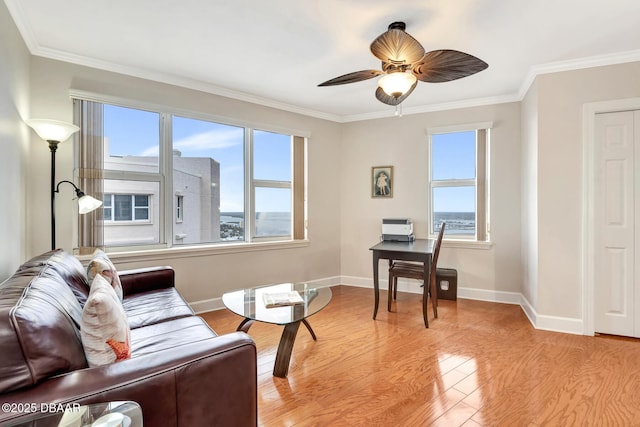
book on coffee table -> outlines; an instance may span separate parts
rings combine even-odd
[[[302,297],[297,291],[292,291],[290,292],[267,293],[263,294],[263,300],[266,308],[272,308],[277,307],[290,306],[305,303]]]

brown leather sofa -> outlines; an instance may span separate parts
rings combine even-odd
[[[125,296],[123,303],[131,329],[132,358],[105,366],[88,368],[80,337],[80,322],[83,306],[89,293],[85,269],[76,257],[61,250],[48,252],[25,263],[14,274],[0,285],[0,402],[39,405],[43,403],[90,403],[129,400],[137,402],[142,406],[144,426],[257,426],[257,375],[255,343],[247,334],[238,332],[218,336],[200,317],[196,316],[174,286],[174,271],[168,267],[119,272]],[[0,425],[8,424],[25,414],[3,410],[0,414]]]

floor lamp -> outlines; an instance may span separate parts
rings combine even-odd
[[[48,142],[51,155],[51,180],[50,184],[51,210],[51,250],[56,249],[55,234],[55,213],[54,204],[55,194],[59,192],[60,183],[70,183],[75,189],[78,200],[79,213],[82,214],[90,212],[102,205],[102,202],[90,196],[85,195],[77,186],[70,181],[64,180],[55,185],[55,155],[58,144],[68,139],[69,137],[80,129],[78,126],[68,123],[54,120],[40,119],[33,119],[25,121],[42,139]]]

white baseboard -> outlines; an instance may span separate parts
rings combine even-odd
[[[199,301],[189,302],[189,304],[194,312],[197,314],[223,309],[224,307],[221,296],[217,298],[213,298]]]
[[[580,335],[584,333],[583,319],[542,315],[538,314],[527,299],[521,293],[490,290],[472,288],[458,287],[457,297],[461,299],[468,299],[499,303],[519,305],[535,329]],[[367,278],[352,276],[334,276],[313,280],[306,282],[319,287],[342,285],[374,289],[372,278]],[[225,308],[220,297],[219,297],[189,303],[196,314]],[[422,289],[417,281],[399,279],[398,286],[401,292],[422,293]],[[388,290],[388,284],[386,279],[379,279],[380,290]]]

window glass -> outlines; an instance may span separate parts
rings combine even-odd
[[[476,131],[467,131],[432,135],[432,145],[431,149],[432,157],[432,180],[438,180],[465,179],[473,179],[476,175]]]
[[[283,181],[291,181],[292,172],[291,167],[291,136],[287,135],[256,130],[253,133],[253,148],[254,152],[253,167],[254,165],[253,175],[254,179],[262,180]]]
[[[182,222],[183,214],[183,201],[184,199],[182,195],[178,195],[177,197],[176,195],[176,203],[175,207],[176,219],[175,217],[176,222]]]
[[[134,195],[134,220],[149,220],[149,197],[145,195]]]
[[[290,236],[292,228],[291,206],[291,190],[283,188],[271,188],[257,187],[255,190],[255,203],[256,207],[255,226],[255,233],[256,237]]]
[[[174,244],[192,244],[230,240],[244,240],[244,128],[200,120],[174,116],[173,121],[173,192],[182,194],[183,205],[181,222],[174,224]]]
[[[160,125],[159,114],[151,112],[104,104],[104,123],[105,169],[112,170],[123,170],[149,172],[157,172],[159,167],[159,135]]]
[[[129,221],[133,220],[132,211],[132,199],[131,195],[114,195],[114,221]]]
[[[456,186],[454,187],[437,187],[433,189],[433,228],[434,232],[438,232],[442,222],[446,222],[445,235],[465,235],[474,236],[476,231],[475,202],[475,187],[471,186]]]
[[[153,244],[160,242],[160,238],[159,205],[153,200],[159,200],[160,192],[159,182],[120,180],[104,179],[104,186],[103,210],[104,228],[104,240],[105,246],[123,246]]]
[[[111,194],[104,194],[103,199],[103,216],[104,220],[112,220],[113,216],[112,203],[113,198]]]
[[[429,137],[430,145],[430,177],[429,186],[431,195],[430,232],[433,237],[439,232],[442,222],[446,222],[445,237],[481,241],[488,241],[488,215],[487,160],[489,130],[485,128],[478,128],[474,130],[440,133],[435,128]]]

